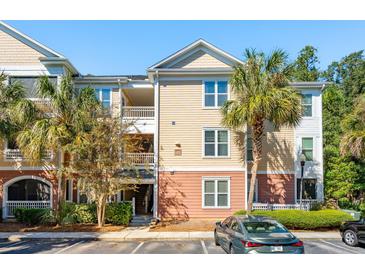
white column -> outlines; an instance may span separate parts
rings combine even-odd
[[[159,170],[159,83],[158,72],[157,70],[156,75],[154,81],[154,117],[155,121],[154,142],[154,174],[155,182],[153,188],[153,195],[154,199],[153,204],[153,214],[154,218],[158,218],[158,199],[159,197],[158,192]]]

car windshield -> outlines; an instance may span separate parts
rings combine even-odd
[[[288,232],[287,229],[280,224],[275,222],[264,221],[262,222],[244,222],[243,224],[248,233],[284,233]]]

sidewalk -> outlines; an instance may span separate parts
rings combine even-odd
[[[7,239],[11,241],[15,241],[23,239],[80,239],[99,240],[122,241],[145,240],[211,240],[215,238],[213,232],[149,232],[148,228],[128,229],[120,232],[109,232],[105,233],[91,232],[4,232],[0,233],[0,239]],[[300,239],[340,239],[341,237],[339,232],[294,232],[293,234]]]

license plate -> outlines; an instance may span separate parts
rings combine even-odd
[[[272,246],[271,249],[273,252],[282,252],[283,251],[283,247],[281,246]]]

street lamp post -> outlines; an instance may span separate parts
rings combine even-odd
[[[306,156],[302,153],[300,156],[301,173],[300,190],[300,209],[302,209],[302,205],[303,191],[303,179],[304,169],[306,158]]]

